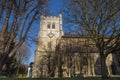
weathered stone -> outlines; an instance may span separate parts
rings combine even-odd
[[[40,26],[39,37],[37,45],[37,48],[35,53],[35,57],[33,69],[33,73],[32,77],[50,77],[67,77],[84,76],[93,76],[101,74],[100,58],[98,50],[95,46],[96,45],[94,41],[92,41],[90,37],[82,35],[67,34],[67,35],[63,33],[62,26],[62,16],[60,13],[57,17],[51,16],[46,16],[42,15],[40,18]],[[117,69],[113,72],[117,71],[118,71],[117,74],[119,74],[120,72],[120,63],[118,52],[118,56],[110,54],[107,58],[106,61],[107,66],[109,75],[110,75],[113,73],[112,69],[111,71],[111,65],[114,63]],[[106,38],[105,40],[107,40]]]

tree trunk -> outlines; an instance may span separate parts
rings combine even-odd
[[[3,66],[8,60],[9,59],[7,55],[4,53],[1,58],[0,61],[0,68],[1,70]]]
[[[90,58],[86,59],[88,60],[88,66],[87,64],[88,68],[88,74],[86,75],[91,76],[91,69],[90,64],[91,66]]]
[[[82,55],[80,53],[79,62],[79,70],[80,74],[79,72],[78,76],[83,77],[83,72],[82,71],[83,67],[82,60]]]
[[[94,75],[95,77],[95,69],[94,62],[92,61],[91,65],[92,73],[91,71],[93,77]]]
[[[60,53],[58,56],[58,77],[63,77],[63,75],[62,72],[63,74],[62,68],[61,55]]]
[[[101,61],[101,71],[102,79],[107,79],[108,77],[108,73],[105,60],[106,60],[106,58],[104,54],[105,53],[100,53]]]

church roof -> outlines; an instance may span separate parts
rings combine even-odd
[[[65,34],[61,37],[64,38],[88,38],[90,37],[86,35],[74,34]],[[105,36],[105,39],[109,38],[111,36]]]
[[[85,36],[85,38],[89,36],[87,36],[78,34],[66,34],[61,37],[63,38],[82,38],[80,37],[84,38]]]

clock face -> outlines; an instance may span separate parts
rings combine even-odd
[[[51,38],[55,35],[51,32],[50,33],[49,32],[47,36],[50,38]]]

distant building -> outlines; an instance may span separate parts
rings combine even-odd
[[[100,74],[100,63],[99,54],[94,42],[88,37],[87,36],[70,34],[64,34],[63,30],[62,29],[62,16],[60,13],[57,17],[53,16],[46,16],[42,15],[40,18],[40,25],[39,38],[37,44],[37,48],[35,53],[35,57],[33,69],[33,77],[46,77],[50,76],[55,77],[67,77],[84,76],[93,76],[96,74]],[[113,61],[111,62],[112,55],[107,58],[107,62],[110,62],[108,65],[110,67]],[[112,72],[111,70],[110,72]]]
[[[28,70],[27,77],[32,77],[32,71],[33,63],[32,61],[29,65]]]

